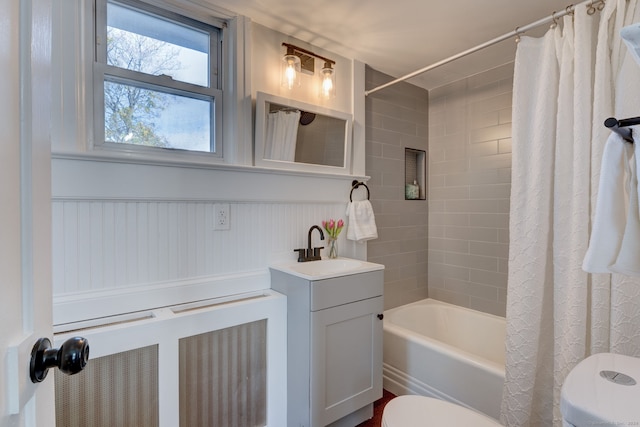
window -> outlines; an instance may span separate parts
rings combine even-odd
[[[211,153],[221,157],[222,89],[220,70],[220,52],[221,28],[137,2],[126,0],[97,0],[94,75],[94,104],[96,128],[96,144],[104,147],[132,150],[148,150],[169,149]]]

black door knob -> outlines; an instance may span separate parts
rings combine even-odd
[[[47,338],[40,338],[32,348],[30,364],[30,376],[33,383],[41,382],[45,379],[49,368],[56,367],[62,372],[69,375],[73,375],[83,370],[89,359],[89,345],[87,339],[80,337],[74,337],[65,341],[59,349],[55,349],[51,348],[51,341]]]
[[[378,314],[377,316],[381,321],[384,317],[384,314]]]

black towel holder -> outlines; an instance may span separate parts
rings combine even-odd
[[[622,137],[626,141],[633,144],[634,140],[632,134],[632,129],[626,129],[626,127],[640,124],[640,117],[624,119],[619,120],[613,117],[609,117],[611,118],[606,119],[604,123],[605,126]]]
[[[371,199],[370,198],[370,192],[368,186],[363,182],[355,180],[352,181],[352,186],[350,196],[350,200],[352,203],[352,196],[353,190],[358,188],[358,187],[362,185],[363,186],[367,189],[367,200]]]

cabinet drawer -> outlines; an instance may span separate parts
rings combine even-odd
[[[380,296],[383,294],[383,270],[369,272],[311,282],[311,311],[321,310],[327,308],[373,297]]]

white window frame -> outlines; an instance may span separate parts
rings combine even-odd
[[[117,2],[126,5],[180,22],[190,21],[221,29],[216,48],[217,75],[211,75],[212,82],[217,80],[217,84],[211,83],[209,88],[172,80],[169,85],[166,77],[150,75],[107,65],[103,50],[96,44],[95,37],[106,38],[106,10],[107,0],[95,0],[94,21],[90,24],[92,35],[92,71],[89,85],[93,100],[86,104],[93,107],[92,122],[92,137],[88,146],[89,150],[109,156],[125,156],[128,160],[144,162],[161,159],[166,161],[184,163],[234,163],[239,160],[234,154],[234,145],[246,143],[246,141],[233,141],[234,128],[240,128],[246,114],[238,110],[233,99],[229,99],[228,92],[235,92],[230,84],[237,80],[237,76],[226,76],[227,72],[244,73],[244,67],[238,71],[233,61],[239,57],[244,57],[245,53],[236,50],[243,45],[236,44],[230,47],[228,39],[244,38],[244,34],[229,34],[228,25],[230,21],[234,23],[238,17],[227,16],[215,17],[210,13],[204,14],[172,6],[171,2],[161,1],[148,2],[129,0],[117,0]],[[169,93],[174,90],[183,96],[187,91],[195,98],[212,96],[214,100],[214,114],[212,130],[215,141],[215,152],[208,152],[168,149],[138,145],[105,142],[104,133],[104,79],[111,80],[125,79],[155,89],[160,88]]]

